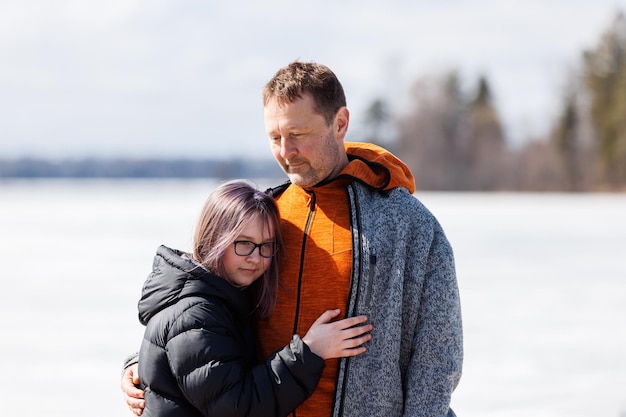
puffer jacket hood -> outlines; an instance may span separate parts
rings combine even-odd
[[[140,299],[138,303],[138,313],[140,322],[145,325],[152,317],[165,308],[174,304],[182,298],[194,295],[209,295],[223,300],[227,305],[231,305],[234,312],[249,311],[249,306],[246,302],[247,298],[241,296],[241,290],[234,287],[225,280],[213,274],[191,259],[184,252],[161,245],[158,249],[153,262],[152,271],[149,275],[143,287]]]
[[[350,162],[338,176],[352,178],[375,189],[382,190],[389,190],[399,187],[405,187],[411,194],[415,192],[415,183],[413,175],[407,166],[398,158],[390,152],[383,148],[374,144],[357,142],[345,142],[345,148]]]

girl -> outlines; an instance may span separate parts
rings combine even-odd
[[[221,184],[207,199],[196,227],[193,256],[161,245],[154,259],[153,270],[143,287],[139,308],[139,320],[147,326],[139,355],[139,373],[145,393],[146,406],[143,416],[285,416],[306,399],[315,388],[324,367],[324,359],[358,355],[365,351],[364,343],[370,340],[371,325],[365,325],[366,317],[361,316],[330,322],[339,315],[339,309],[326,311],[315,322],[303,338],[295,334],[289,344],[261,362],[257,358],[255,321],[270,315],[276,302],[279,260],[283,250],[278,209],[271,197],[242,181]]]

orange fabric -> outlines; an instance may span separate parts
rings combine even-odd
[[[348,154],[367,160],[369,164],[368,166],[361,162],[357,167],[352,161],[343,171],[375,188],[380,188],[388,190],[401,186],[407,188],[412,195],[415,191],[415,183],[413,175],[407,166],[399,159],[381,147],[370,143],[350,142],[346,142],[345,147]],[[386,184],[381,184],[381,179],[382,173],[378,170],[374,169],[373,164],[384,166],[390,173],[390,181]]]
[[[299,187],[292,185],[276,198],[281,214],[281,226],[286,247],[286,254],[281,263],[281,284],[279,288],[278,301],[274,314],[269,319],[258,323],[263,358],[279,349],[296,333],[303,336],[312,324],[326,309],[340,308],[345,315],[351,278],[352,258],[352,242],[346,185],[355,178],[377,189],[388,189],[402,185],[414,191],[413,176],[402,162],[386,151],[372,144],[346,143],[348,153],[373,162],[368,164],[359,159],[352,159],[340,174],[337,179],[327,184],[313,188],[312,193],[308,193]],[[331,414],[335,388],[338,360],[327,360],[320,383],[311,397],[296,410],[297,417],[327,417]],[[303,232],[307,237],[303,244]]]
[[[345,313],[350,280],[352,254],[346,191],[344,187],[334,186],[316,189],[313,197],[297,186],[290,186],[277,200],[281,213],[281,223],[287,250],[287,254],[281,264],[281,282],[276,309],[270,320],[260,322],[260,335],[264,357],[281,348],[294,332],[303,336],[315,320],[327,309],[340,308]],[[297,417],[326,417],[330,415],[334,396],[338,359],[326,360],[326,366],[319,384],[313,395],[297,409]],[[315,204],[310,223],[310,233],[305,244],[306,255],[301,266],[303,234],[311,208]],[[301,276],[300,304],[297,308],[299,276]],[[293,322],[297,314],[297,323]]]

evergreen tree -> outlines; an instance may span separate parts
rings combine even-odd
[[[384,127],[390,121],[390,115],[385,102],[379,98],[374,100],[366,110],[365,115],[365,124],[369,126],[370,132],[368,136],[369,140],[373,142],[381,141],[382,137],[382,131]]]
[[[623,13],[618,13],[611,27],[601,39],[595,50],[586,52],[584,56],[585,78],[591,99],[591,117],[594,127],[597,143],[598,155],[601,169],[608,185],[614,187],[624,187],[626,183],[626,19]]]
[[[469,181],[468,188],[483,190],[492,190],[500,188],[506,185],[506,145],[502,126],[497,112],[493,103],[493,99],[488,80],[485,76],[479,78],[476,96],[470,103],[468,108],[467,139],[468,145],[466,150],[467,154],[467,171]]]
[[[589,113],[584,104],[584,89],[576,82],[571,82],[567,88],[560,117],[551,135],[548,151],[554,152],[558,158],[556,170],[559,174],[559,189],[567,191],[586,191],[592,188],[592,174],[594,170],[594,160],[593,143],[590,139],[590,128]]]

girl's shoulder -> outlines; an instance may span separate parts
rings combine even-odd
[[[202,295],[192,295],[182,298],[175,304],[168,309],[167,317],[164,317],[166,323],[164,327],[168,328],[169,339],[183,333],[193,330],[204,329],[217,329],[235,326],[235,313],[224,299],[211,295],[204,294]]]

